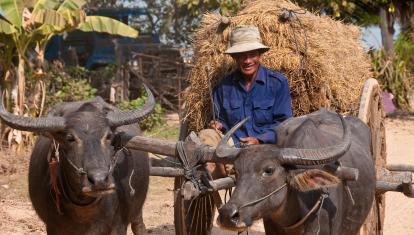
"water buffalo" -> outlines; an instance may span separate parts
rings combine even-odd
[[[135,123],[152,112],[155,102],[151,93],[146,87],[148,98],[144,106],[140,110],[122,111],[106,103],[101,97],[86,101],[62,103],[51,109],[46,117],[34,118],[14,115],[6,111],[0,101],[0,116],[7,125],[20,130],[34,132],[41,134],[34,147],[31,157],[29,169],[29,194],[34,208],[39,216],[46,223],[47,234],[127,234],[127,228],[130,223],[134,234],[144,234],[145,228],[142,217],[142,209],[146,196],[149,180],[149,162],[147,153],[135,150],[124,150],[116,151],[113,144],[113,136],[120,131],[133,135],[140,135],[141,131]]]
[[[369,128],[361,121],[354,117],[338,118],[337,114],[323,110],[301,117],[289,119],[277,128],[278,145],[252,145],[242,149],[231,150],[222,145],[228,157],[235,159],[234,164],[236,172],[236,187],[229,201],[219,209],[218,223],[224,228],[239,231],[243,231],[255,221],[262,218],[264,223],[266,234],[342,234],[357,234],[360,228],[369,212],[374,199],[375,187],[375,170],[370,148],[371,142]],[[338,165],[359,169],[359,177],[354,181],[341,181],[329,169],[335,169]]]

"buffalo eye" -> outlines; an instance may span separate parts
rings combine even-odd
[[[69,133],[69,134],[66,135],[66,140],[69,142],[74,142],[75,140],[75,139],[74,135]]]
[[[112,140],[113,135],[111,134],[113,133],[108,133],[106,136],[107,141],[108,140]]]
[[[267,177],[273,175],[273,174],[275,170],[275,168],[271,167],[266,167],[263,172],[262,175],[262,176]]]

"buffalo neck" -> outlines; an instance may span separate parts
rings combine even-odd
[[[311,200],[306,202],[301,200],[300,199],[303,193],[297,191],[293,189],[288,189],[287,199],[278,210],[271,214],[271,221],[278,227],[289,234],[302,234],[305,228],[304,225],[312,216],[320,210],[323,205],[323,201],[328,195],[328,194],[316,191],[310,191],[305,194],[312,194]]]
[[[285,199],[280,207],[270,215],[271,219],[271,221],[278,225],[282,227],[286,227],[290,226],[294,224],[302,218],[302,210],[300,207],[300,203],[298,199],[298,194],[296,190],[292,190],[290,187],[286,196]]]

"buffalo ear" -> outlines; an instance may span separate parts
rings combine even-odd
[[[293,173],[290,178],[290,185],[299,191],[305,192],[308,191],[315,190],[326,187],[335,186],[340,183],[340,179],[337,177],[325,171],[318,169],[311,169],[298,173]]]

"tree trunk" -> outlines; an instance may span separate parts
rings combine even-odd
[[[21,68],[20,59],[19,62],[19,66],[17,69],[17,77],[16,74],[11,82],[11,98],[13,105],[12,110],[14,114],[19,115],[22,113],[20,108],[19,107],[19,88],[20,78]],[[7,136],[7,140],[8,142],[9,148],[16,143],[17,143],[16,149],[14,150],[19,150],[20,143],[22,142],[22,132],[15,129],[10,129]],[[24,68],[22,73],[24,74]]]
[[[23,115],[23,109],[25,94],[25,68],[24,70],[25,62],[23,56],[24,55],[19,55],[18,70],[18,75],[17,79],[18,83],[17,102],[16,104],[15,102],[15,107],[17,108],[17,112],[19,115]]]
[[[44,50],[37,50],[37,56],[33,68],[31,68],[34,72],[32,79],[36,80],[34,87],[27,92],[31,92],[32,95],[27,98],[29,99],[25,102],[27,102],[30,109],[29,111],[29,115],[36,116],[41,116],[43,111],[44,102],[46,94],[44,80],[45,76],[45,72],[44,65],[45,67],[44,54]]]
[[[393,52],[393,36],[395,31],[394,28],[394,21],[391,14],[389,13],[385,7],[381,7],[380,10],[380,25],[382,41],[383,46],[387,55],[391,55]]]

